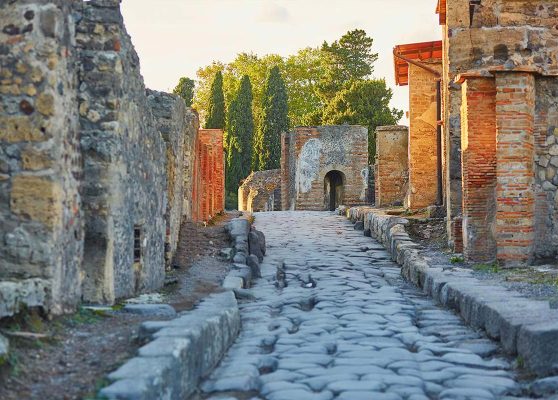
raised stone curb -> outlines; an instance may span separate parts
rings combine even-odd
[[[209,295],[194,310],[180,313],[176,319],[165,321],[147,321],[140,325],[139,338],[151,341],[139,349],[138,355],[127,362],[117,370],[110,374],[109,379],[114,382],[100,391],[100,395],[110,399],[129,399],[140,400],[163,399],[167,400],[176,399],[184,400],[194,393],[200,380],[210,373],[236,338],[240,329],[240,316],[237,302],[232,291]]]
[[[242,217],[233,219],[227,224],[225,228],[229,235],[232,243],[232,251],[233,255],[232,260],[233,264],[230,271],[223,282],[223,287],[230,289],[245,289],[250,288],[252,280],[261,276],[260,268],[260,264],[265,254],[266,243],[264,234],[253,227],[250,222],[249,214]]]
[[[380,210],[375,210],[370,207],[355,207],[353,208],[341,208],[337,211],[354,222],[361,221],[364,226],[364,233],[368,232],[386,247],[394,261],[401,265],[401,272],[404,277],[419,287],[438,303],[454,310],[471,326],[485,330],[488,336],[501,342],[505,351],[511,355],[517,354],[528,368],[539,376],[544,376],[558,372],[558,310],[551,309],[548,302],[525,299],[517,292],[499,286],[491,285],[473,277],[471,270],[458,268],[446,269],[429,266],[427,261],[421,254],[421,246],[413,242],[404,228],[410,222],[404,218],[382,214]]]

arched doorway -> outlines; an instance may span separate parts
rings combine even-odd
[[[344,189],[345,177],[343,173],[337,170],[333,170],[328,172],[325,176],[324,181],[324,198],[325,208],[331,211],[335,210],[338,206],[343,204]]]

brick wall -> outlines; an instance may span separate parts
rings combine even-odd
[[[494,80],[490,78],[469,78],[464,82],[462,87],[463,97],[461,110],[463,179],[463,215],[462,219],[463,249],[464,256],[467,260],[481,262],[494,260],[496,256],[496,241],[494,230],[496,207],[495,197],[496,177],[496,90]]]
[[[375,206],[384,206],[398,204],[402,205],[407,191],[408,173],[408,146],[409,132],[407,127],[403,126],[383,126],[376,129],[376,153],[374,169],[375,169]]]
[[[410,63],[409,68],[409,153],[409,184],[406,202],[407,209],[415,210],[420,209],[436,203],[437,187],[436,183],[437,171],[437,112],[436,89],[436,77],[432,73]],[[437,63],[424,63],[437,70],[441,70],[441,65]]]
[[[367,129],[360,126],[343,125],[339,126],[300,127],[282,136],[281,184],[282,194],[282,209],[287,210],[324,210],[329,209],[329,196],[326,191],[331,171],[339,171],[343,183],[338,192],[341,196],[340,201],[347,205],[358,205],[365,204],[368,185],[368,142]]]
[[[497,250],[498,260],[510,265],[532,261],[533,256],[534,234],[534,127],[535,105],[535,78],[533,74],[512,72],[508,73],[500,72],[496,74],[496,111],[497,159],[497,185],[496,189],[497,205],[496,222]]]
[[[208,221],[213,217],[224,210],[224,164],[223,141],[223,132],[219,129],[200,129],[196,141],[196,156],[194,168],[193,187],[192,200],[193,198],[192,215],[194,221]]]

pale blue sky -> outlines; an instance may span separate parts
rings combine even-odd
[[[406,88],[396,87],[394,81],[392,48],[397,44],[436,40],[441,38],[441,30],[435,12],[437,0],[123,0],[122,8],[127,28],[140,57],[142,73],[149,88],[167,91],[172,90],[181,76],[188,76],[195,79],[196,70],[214,60],[231,61],[237,53],[244,51],[259,54],[277,53],[284,56],[291,54],[304,47],[320,45],[324,40],[330,42],[337,39],[349,30],[357,28],[365,30],[374,40],[373,50],[380,55],[375,67],[374,77],[385,77],[388,84],[395,91],[392,105],[408,111],[408,93]]]

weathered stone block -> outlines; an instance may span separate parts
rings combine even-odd
[[[59,183],[43,177],[23,175],[18,175],[12,179],[12,188],[10,201],[10,205],[12,212],[24,218],[29,218],[45,224],[46,227],[52,228],[60,223],[62,218],[62,189]]]

